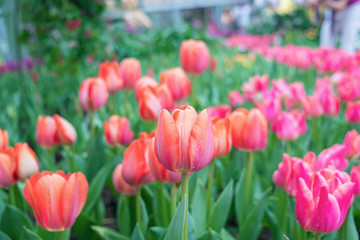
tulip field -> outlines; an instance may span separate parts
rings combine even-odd
[[[0,239],[23,240],[73,239],[170,240],[226,240],[289,239],[358,240],[360,225],[360,128],[360,51],[351,55],[341,50],[290,45],[275,45],[274,36],[239,35],[228,39],[216,39],[210,43],[193,39],[184,40],[173,52],[154,54],[144,57],[88,61],[83,65],[80,74],[59,74],[38,61],[18,63],[18,67],[2,66],[0,74]]]

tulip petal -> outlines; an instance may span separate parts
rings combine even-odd
[[[340,209],[341,217],[338,224],[338,228],[340,228],[346,218],[347,212],[353,201],[354,197],[354,186],[355,184],[351,182],[348,182],[339,187],[333,194],[333,195],[336,199],[339,205]]]
[[[307,226],[309,223],[313,214],[313,212],[315,205],[313,200],[313,196],[309,188],[306,184],[304,180],[305,179],[299,178],[297,182],[297,192],[295,210],[295,214],[298,221],[304,230],[308,231]]]

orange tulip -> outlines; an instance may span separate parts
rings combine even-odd
[[[252,109],[249,111],[245,109],[236,109],[230,116],[230,124],[232,139],[233,144],[237,149],[245,151],[259,151],[263,150],[266,146],[267,142],[267,137],[268,131],[267,122],[265,118],[261,112],[257,109]]]
[[[122,174],[123,165],[122,164],[118,164],[113,173],[112,178],[113,183],[115,188],[118,193],[130,196],[136,195],[136,188],[132,186],[125,182],[125,181]]]
[[[116,92],[122,89],[124,85],[124,83],[119,71],[119,66],[117,62],[116,61],[110,62],[107,61],[99,65],[99,77],[103,79],[106,85],[109,92],[112,93]]]
[[[149,134],[145,133],[140,133],[140,139],[134,140],[124,152],[122,174],[125,181],[129,184],[135,187],[151,183],[154,179],[151,172],[149,164],[149,153],[154,135],[154,133]]]
[[[191,83],[186,74],[180,67],[176,67],[178,68],[173,68],[165,71],[160,74],[160,82],[166,84],[170,91],[175,101],[176,100],[181,100],[189,96],[191,92]]]
[[[230,121],[228,117],[221,119],[220,117],[216,117],[211,120],[212,124],[212,130],[214,142],[214,154],[213,158],[225,156],[230,152],[232,146],[232,142],[230,128]]]
[[[141,75],[141,65],[140,63],[137,59],[133,58],[126,58],[121,61],[119,68],[119,71],[122,78],[124,82],[124,85],[125,89],[130,90],[134,88],[136,83],[139,79]]]
[[[26,182],[24,190],[24,196],[26,200],[32,208],[36,219],[41,227],[49,231],[63,231],[73,225],[85,204],[88,191],[88,183],[85,176],[80,172],[65,175],[65,172],[59,170],[55,173],[47,171],[34,174],[30,179],[26,179]]]
[[[116,115],[112,115],[109,120],[108,122],[104,120],[104,134],[106,138],[107,143],[111,146],[116,146],[117,144],[121,145],[125,145],[129,144],[131,140],[132,140],[134,135],[130,128],[129,120],[125,117],[121,117]]]
[[[0,150],[3,150],[7,148],[9,143],[9,138],[7,130],[4,130],[0,129]]]
[[[103,80],[100,78],[94,77],[96,78],[88,78],[84,80],[80,86],[79,91],[79,97],[80,103],[82,107],[85,111],[92,112],[96,111],[105,105],[108,99],[108,95],[109,95],[107,88]]]
[[[55,121],[57,128],[57,133],[59,141],[59,144],[64,145],[73,145],[77,138],[77,134],[75,129],[67,120],[63,118],[58,115],[54,115],[53,118]]]
[[[210,60],[210,54],[206,44],[202,41],[199,41],[191,39],[189,40],[184,40],[181,45],[180,50],[180,62],[182,67],[185,71],[186,72],[192,75],[199,75],[204,72],[207,68],[209,64]]]
[[[141,118],[147,121],[155,121],[159,114],[162,109],[166,109],[169,110],[173,108],[173,99],[170,91],[165,84],[160,84],[155,87],[147,87],[140,92],[139,97],[139,111]]]
[[[39,116],[37,120],[36,131],[36,140],[39,146],[43,148],[48,149],[52,148],[58,144],[59,144],[59,138],[57,130],[57,126],[55,120],[50,116]]]
[[[201,170],[209,164],[213,156],[213,139],[211,122],[208,110],[204,110],[198,115],[192,106],[182,106],[174,111],[171,116],[167,110],[162,110],[159,115],[158,124],[155,137],[155,152],[159,160],[166,169],[178,173],[195,172]]]

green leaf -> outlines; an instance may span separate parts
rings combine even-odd
[[[20,182],[16,184],[15,184],[9,188],[9,201],[13,202],[16,207],[20,209],[20,210],[24,212],[26,208],[26,203],[22,192],[20,189],[19,183],[20,184],[22,183]],[[22,191],[24,186],[24,184],[22,187]]]
[[[353,207],[350,207],[343,225],[340,229],[339,232],[344,236],[346,237],[341,239],[354,240],[359,240],[359,236],[356,225],[355,224],[353,211]]]
[[[129,236],[131,233],[131,218],[129,201],[129,197],[125,195],[120,195],[116,211],[117,221],[117,225],[120,232],[127,236]]]
[[[91,142],[90,146],[87,159],[86,160],[85,159],[87,168],[86,171],[86,176],[88,181],[92,183],[99,174],[99,170],[103,167],[106,162],[106,155],[104,150],[104,146],[102,137],[97,137]]]
[[[165,239],[170,240],[182,240],[183,238],[183,234],[185,222],[185,196],[184,196],[175,213],[171,221],[168,229],[166,235]]]
[[[206,204],[204,204],[206,201],[206,191],[202,185],[200,184],[196,184],[196,186],[194,194],[192,199],[191,208],[192,215],[195,223],[196,232],[197,236],[195,237],[199,237],[205,233],[206,229],[206,218],[203,216],[206,216]]]
[[[244,168],[241,172],[241,174],[238,183],[236,184],[235,191],[235,214],[239,225],[242,225],[245,219],[248,211],[249,210],[244,208],[245,204],[244,194],[245,184],[245,170]]]
[[[220,232],[220,234],[222,238],[223,239],[232,240],[236,239],[224,228],[222,228]]]
[[[24,229],[23,226],[28,227],[26,228],[32,229],[33,227],[31,222],[27,215],[22,212],[16,207],[7,204],[6,208],[3,213],[1,222],[0,226],[0,230],[7,234],[12,240],[21,240],[24,233]]]
[[[216,232],[211,229],[210,228],[208,232],[207,232],[198,239],[199,240],[222,240],[226,238],[224,238]]]
[[[3,232],[1,230],[0,233],[0,239],[3,240],[11,240],[11,238]]]
[[[111,172],[114,168],[115,163],[113,162],[109,162],[111,163],[108,163],[100,169],[90,184],[87,199],[87,201],[83,210],[84,213],[89,213],[95,206],[97,202],[100,198],[102,193],[102,191],[106,182],[107,178]]]
[[[225,225],[229,211],[230,209],[233,196],[233,180],[231,180],[221,194],[215,203],[211,210],[210,219],[209,217],[208,226],[210,227],[216,231],[220,231],[223,226]]]
[[[95,232],[99,234],[100,237],[104,240],[129,240],[131,239],[127,237],[123,235],[122,235],[114,230],[110,228],[99,226],[91,226],[91,227]]]
[[[156,227],[151,227],[149,230],[149,232],[147,238],[149,240],[159,240],[164,239],[166,231],[166,229],[162,227],[160,227],[154,226]]]
[[[131,240],[145,240],[145,239],[140,228],[138,223],[137,223],[133,232],[131,236]]]
[[[81,213],[78,217],[75,223],[72,228],[72,230],[77,238],[80,239],[92,240],[96,239],[97,234],[95,232],[91,227],[91,226],[95,225],[95,220],[93,219],[89,216],[83,213]],[[43,238],[46,239],[48,238]]]
[[[36,234],[36,233],[29,229],[24,226],[24,236],[26,240],[42,240],[42,238]]]
[[[238,239],[255,240],[258,238],[258,235],[263,227],[262,223],[261,223],[267,204],[268,197],[271,191],[271,188],[268,188],[259,199],[255,203],[252,207],[250,212],[246,218],[243,225],[240,226],[240,233],[238,237]]]
[[[142,226],[140,226],[144,233],[145,232],[146,232],[149,222],[149,218],[146,207],[145,203],[142,198],[141,201],[141,212]]]
[[[157,182],[155,184],[155,188],[156,194],[154,194],[153,201],[154,216],[156,225],[159,226],[167,227],[170,221],[170,213],[169,208],[170,210],[170,200],[169,195],[165,187],[165,184]]]

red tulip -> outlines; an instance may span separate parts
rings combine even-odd
[[[124,82],[124,85],[125,89],[130,90],[134,89],[136,82],[140,79],[141,73],[141,65],[139,61],[137,59],[133,58],[126,58],[122,60],[120,64],[119,71]]]
[[[124,83],[119,71],[119,66],[117,62],[116,61],[110,62],[107,61],[99,65],[99,77],[103,79],[107,87],[107,90],[111,93],[117,92],[118,91],[122,89],[124,85]]]
[[[26,180],[24,191],[24,196],[26,200],[32,208],[36,219],[41,227],[49,231],[63,231],[66,229],[71,227],[80,213],[85,204],[88,191],[88,183],[84,175],[80,172],[66,175],[63,171],[58,171],[55,173],[47,171],[42,171],[44,172],[34,174],[31,178]]]
[[[266,147],[268,130],[267,126],[267,122],[265,118],[261,112],[257,109],[252,109],[249,111],[245,109],[236,109],[230,116],[231,127],[231,131],[233,146],[239,150],[248,151],[261,151]]]
[[[118,193],[130,196],[132,196],[136,195],[136,188],[126,183],[123,177],[122,172],[123,167],[122,164],[118,164],[113,173],[112,178],[113,184],[115,188]]]
[[[182,106],[174,111],[171,116],[167,110],[161,110],[158,120],[158,125],[155,138],[155,152],[159,160],[165,168],[176,173],[195,172],[201,170],[209,164],[213,156],[213,139],[211,123],[209,114],[207,110],[203,111],[198,115],[192,106]]]
[[[108,99],[108,95],[109,95],[107,88],[104,82],[101,78],[88,78],[84,80],[80,86],[79,93],[79,97],[80,103],[83,109],[87,111],[92,112],[96,111],[105,105]]]
[[[122,145],[126,145],[130,143],[133,138],[134,135],[130,128],[129,120],[125,117],[121,117],[116,115],[112,115],[109,119],[109,121],[104,121],[104,134],[106,138],[107,143],[111,146]]]
[[[0,129],[0,150],[3,150],[7,148],[9,143],[9,138],[7,130],[4,130]]]
[[[181,45],[180,50],[180,62],[182,67],[188,74],[195,75],[199,75],[203,73],[207,68],[209,63],[210,58],[210,54],[208,49],[206,45],[203,41],[199,41],[191,39],[189,40],[184,40]]]
[[[135,96],[137,100],[139,99],[138,97],[141,91],[148,87],[155,87],[159,84],[151,77],[147,76],[143,76],[136,82],[134,90]]]
[[[155,87],[147,87],[140,92],[139,97],[139,109],[140,115],[144,120],[149,121],[155,121],[159,114],[162,109],[166,109],[169,110],[173,108],[173,99],[170,91],[165,84],[161,84]]]
[[[58,115],[54,115],[53,120],[54,118],[57,128],[57,133],[60,145],[73,145],[77,138],[77,134],[75,129],[67,120],[63,118]]]
[[[58,144],[60,142],[58,133],[56,121],[50,116],[39,116],[37,120],[36,133],[36,140],[38,144],[39,145],[43,148],[48,149],[52,148]]]
[[[351,158],[352,158],[359,154],[360,152],[360,136],[356,130],[352,130],[352,131],[347,132],[345,137],[343,145],[345,146],[346,150],[346,157]]]
[[[230,151],[232,146],[232,142],[230,128],[230,121],[228,117],[221,119],[220,117],[216,117],[211,120],[212,125],[212,129],[214,144],[214,153],[213,158],[222,157],[227,155]]]
[[[359,123],[360,121],[360,101],[355,101],[357,102],[348,102],[346,107],[345,114],[346,120],[350,123]]]
[[[177,67],[178,68],[173,68],[165,71],[160,74],[160,82],[166,84],[170,91],[175,101],[176,100],[181,100],[186,98],[190,95],[191,91],[191,83],[186,74],[181,68]]]
[[[133,140],[124,153],[122,174],[125,181],[132,186],[136,187],[144,185],[151,183],[154,179],[151,172],[149,164],[149,154],[152,143],[152,140],[154,136],[154,133],[149,134],[145,133],[140,133],[140,139]]]

